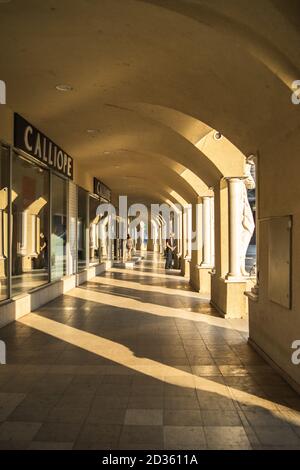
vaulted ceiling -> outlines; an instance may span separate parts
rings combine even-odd
[[[283,132],[291,122],[299,123],[298,108],[290,105],[291,82],[300,78],[300,53],[299,2],[291,0],[285,2],[266,0],[78,0],[12,0],[6,3],[0,2],[0,78],[6,81],[9,107],[23,115],[59,144],[78,161],[81,167],[104,181],[114,192],[129,194],[133,200],[164,200],[174,190],[188,201],[200,191],[196,188],[211,187],[225,172],[241,172],[242,155],[256,152],[276,133]],[[212,128],[220,131],[233,145],[219,152],[212,140]],[[64,93],[55,89],[58,84],[69,84],[73,90]]]

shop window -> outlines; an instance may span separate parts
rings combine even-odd
[[[12,193],[12,295],[29,291],[46,283],[49,281],[48,253],[49,245],[49,172],[36,164],[14,153],[13,158]]]
[[[8,242],[9,198],[9,148],[4,146],[0,146],[0,300],[3,300],[9,297],[8,286]]]
[[[52,212],[51,216],[52,220],[51,247],[51,280],[59,279],[67,274],[67,257],[66,253],[67,237],[67,186],[68,182],[64,179],[54,174],[52,176]]]
[[[100,246],[99,233],[99,222],[100,218],[97,214],[97,209],[99,205],[99,198],[90,195],[89,198],[89,264],[94,265],[99,263],[100,249],[99,251]]]
[[[77,270],[78,272],[86,268],[87,264],[87,235],[88,219],[87,215],[88,193],[83,189],[78,186],[78,203],[77,226],[77,253],[78,251],[77,260]]]

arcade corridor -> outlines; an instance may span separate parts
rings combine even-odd
[[[220,318],[206,298],[190,290],[189,283],[176,270],[166,275],[163,266],[164,260],[159,255],[148,254],[144,260],[133,269],[113,268],[2,329],[1,334],[7,345],[7,366],[0,369],[0,449],[246,449],[277,448],[300,449],[300,397],[247,345],[247,320]]]

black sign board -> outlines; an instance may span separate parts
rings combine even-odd
[[[51,140],[29,123],[21,116],[15,112],[14,117],[14,146],[36,158],[45,164],[49,167],[54,169],[58,172],[71,179],[73,179],[73,159]]]
[[[94,193],[98,195],[100,197],[110,202],[111,200],[111,191],[106,185],[96,178],[94,178]]]

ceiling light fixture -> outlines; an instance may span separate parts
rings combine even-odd
[[[99,132],[99,129],[87,129],[87,133],[92,136],[99,134],[100,130]]]
[[[56,90],[59,91],[64,92],[68,92],[73,90],[73,87],[71,85],[65,84],[59,84],[55,86]]]
[[[102,152],[104,153],[102,154],[107,155],[111,153],[111,152],[106,150]]]

